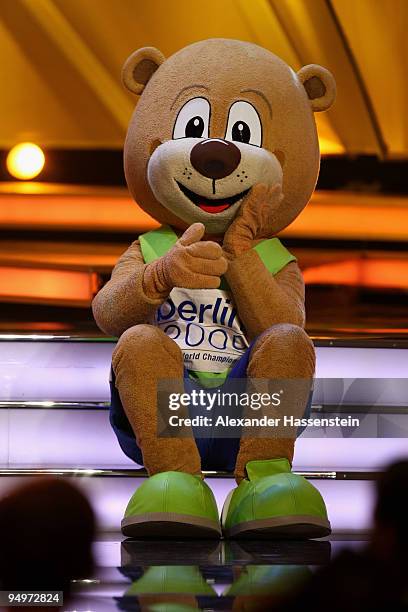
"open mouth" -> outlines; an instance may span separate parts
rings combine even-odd
[[[233,196],[230,196],[226,198],[216,199],[209,199],[190,190],[176,180],[177,185],[184,195],[202,210],[209,213],[219,213],[227,209],[244,197],[249,191],[248,189]]]

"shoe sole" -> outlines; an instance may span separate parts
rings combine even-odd
[[[148,513],[134,517],[124,518],[121,523],[121,530],[124,535],[131,538],[143,538],[148,537],[168,539],[174,538],[185,539],[219,539],[222,534],[220,526],[214,521],[207,519],[189,515],[161,512],[163,513]]]
[[[239,524],[229,529],[224,529],[224,536],[233,539],[277,539],[293,540],[321,538],[330,535],[331,531],[330,521],[307,515],[299,515],[291,517],[276,517],[265,519],[254,520]]]

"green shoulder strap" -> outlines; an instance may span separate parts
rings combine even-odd
[[[288,251],[278,238],[273,238],[262,241],[253,248],[258,254],[268,271],[273,275],[275,275],[283,269],[290,262],[296,261],[296,257]]]
[[[139,240],[142,253],[145,263],[149,263],[162,256],[177,242],[178,238],[176,234],[171,227],[164,225],[157,229],[148,232],[139,236]],[[272,238],[261,242],[253,248],[255,250],[270,273],[274,275],[281,271],[289,262],[296,261],[296,257],[289,252],[282,244],[278,238]]]
[[[176,234],[171,227],[164,225],[156,229],[150,231],[139,236],[139,241],[142,253],[145,263],[150,263],[167,253],[176,243],[178,239]]]

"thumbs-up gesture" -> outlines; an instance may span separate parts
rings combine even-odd
[[[148,295],[167,294],[175,287],[179,287],[195,289],[214,289],[220,286],[220,277],[226,272],[228,265],[221,246],[213,241],[201,241],[205,231],[203,223],[194,223],[184,233],[173,247],[163,256],[146,266],[143,284]]]

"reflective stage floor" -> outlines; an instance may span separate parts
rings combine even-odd
[[[253,541],[171,541],[146,540],[140,541],[123,539],[119,534],[108,534],[100,537],[94,544],[96,568],[94,574],[87,579],[75,582],[72,601],[63,606],[65,610],[93,610],[97,612],[112,610],[137,610],[157,612],[172,612],[194,610],[263,610],[263,601],[288,590],[293,590],[310,576],[318,567],[326,564],[345,547],[356,549],[364,546],[365,542],[363,538],[345,535],[325,540],[281,542]]]

